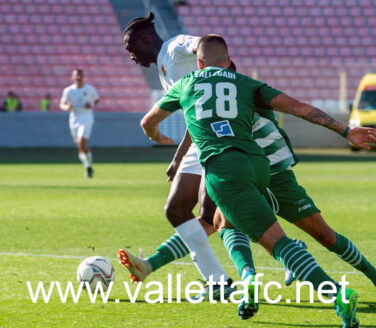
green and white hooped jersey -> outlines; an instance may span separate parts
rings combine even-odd
[[[292,152],[289,147],[284,138],[274,123],[270,120],[262,116],[255,112],[254,117],[254,121],[252,127],[253,137],[255,142],[264,150],[265,154],[270,161],[271,173],[274,174],[282,171],[297,163]]]

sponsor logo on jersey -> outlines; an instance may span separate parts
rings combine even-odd
[[[217,137],[234,136],[231,126],[228,120],[224,120],[226,121],[221,121],[215,122],[211,124],[212,130],[216,133]]]

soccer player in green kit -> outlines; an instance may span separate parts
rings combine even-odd
[[[198,148],[200,160],[205,170],[205,179],[209,195],[227,218],[235,227],[249,236],[253,241],[257,241],[278,260],[290,270],[299,280],[310,281],[316,289],[323,282],[334,282],[321,268],[309,253],[286,236],[263,195],[270,179],[270,167],[263,151],[252,139],[252,124],[255,107],[268,107],[297,116],[326,127],[344,136],[354,144],[367,148],[366,143],[375,142],[376,130],[369,128],[355,128],[351,130],[341,123],[336,121],[323,112],[309,105],[302,103],[263,83],[225,69],[230,64],[225,41],[220,36],[205,36],[200,40],[197,52],[199,71],[192,72],[176,83],[163,99],[144,117],[141,123],[145,133],[150,138],[158,142],[165,138],[159,131],[158,124],[178,108],[183,108],[185,118],[191,138]],[[359,322],[356,317],[357,295],[355,291],[337,286],[337,291],[327,296],[335,298],[335,306],[343,322],[343,327],[358,327]]]

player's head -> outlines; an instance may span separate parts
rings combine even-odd
[[[77,68],[72,71],[72,79],[75,84],[81,84],[83,83],[84,75],[83,70],[78,68]]]
[[[157,33],[154,26],[154,14],[151,12],[147,18],[141,17],[136,17],[130,21],[124,31],[124,36],[123,40],[125,49],[130,53],[130,57],[132,61],[145,67],[149,67],[151,63],[155,63],[161,46],[163,42]]]
[[[230,65],[230,59],[228,55],[228,50],[227,45],[225,41],[221,36],[214,34],[209,34],[202,37],[199,42],[197,48],[197,54],[198,68],[202,69],[209,66],[214,66],[226,68]]]

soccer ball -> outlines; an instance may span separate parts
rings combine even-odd
[[[115,280],[115,271],[110,261],[103,257],[97,256],[92,256],[85,259],[79,266],[77,272],[77,279],[79,283],[84,282],[83,288],[86,289],[86,284],[84,283],[88,281],[91,291],[94,291],[96,287],[98,282],[100,282],[104,292],[108,289],[110,282]]]

